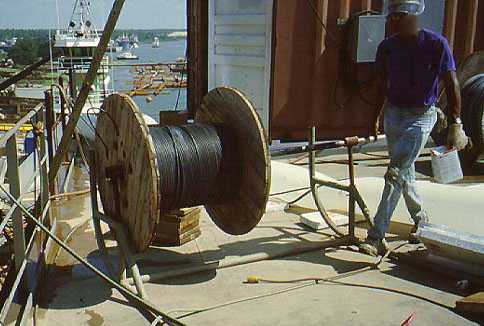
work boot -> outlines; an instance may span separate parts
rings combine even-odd
[[[368,236],[364,243],[360,244],[359,249],[360,252],[374,257],[378,257],[379,255],[383,256],[386,252],[386,248],[385,245],[381,239],[376,239],[369,237]]]

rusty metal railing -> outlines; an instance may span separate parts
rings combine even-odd
[[[7,175],[10,194],[20,202],[24,201],[26,196],[31,193],[30,188],[40,186],[39,192],[35,191],[33,199],[35,210],[35,215],[41,220],[50,225],[50,195],[49,190],[48,167],[49,162],[48,157],[44,124],[45,120],[45,105],[40,103],[17,122],[14,127],[0,137],[0,148],[5,148],[7,159]],[[19,310],[17,321],[25,321],[31,314],[36,284],[28,284],[33,279],[27,276],[27,266],[36,260],[41,264],[45,241],[37,226],[31,232],[26,233],[23,213],[18,205],[11,203],[11,207],[0,224],[0,233],[4,232],[8,222],[12,219],[13,229],[14,269],[10,271],[15,273],[12,287],[0,312],[0,324],[4,324],[7,317],[12,318],[11,314]],[[33,127],[35,143],[34,156],[33,172],[25,184],[22,180],[25,175],[20,174],[19,144],[17,135],[25,123],[31,123]],[[34,245],[40,250],[33,258],[32,254]]]

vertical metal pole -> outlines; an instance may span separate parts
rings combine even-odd
[[[48,167],[49,161],[48,159],[39,167],[41,170],[41,212],[43,212],[45,208],[48,204],[50,200],[50,191],[48,173]],[[47,156],[45,130],[37,136],[37,140],[39,149],[39,163]],[[44,110],[41,110],[37,115],[37,119],[40,123],[44,124]],[[53,222],[51,219],[50,210],[49,208],[46,215],[49,226],[53,226]]]
[[[54,150],[53,135],[53,126],[54,122],[53,109],[53,102],[52,91],[48,90],[44,92],[45,98],[45,120],[47,136],[47,141],[48,153],[49,161],[52,161],[53,157]]]
[[[9,181],[10,190],[9,190],[13,197],[18,199],[20,196],[20,180],[17,147],[16,133],[7,142],[6,146],[7,160],[7,164],[8,168],[7,173]],[[26,247],[25,242],[25,237],[23,225],[23,218],[21,210],[17,205],[12,216],[13,222],[15,266],[17,272],[18,272],[25,257],[25,251]]]
[[[53,101],[52,92],[53,91],[49,90],[45,92],[45,125],[47,145],[48,156],[49,164],[51,164],[54,156],[54,143],[53,130],[54,120]],[[56,194],[56,179],[54,179],[50,186],[49,190],[52,195]]]
[[[72,68],[70,68],[69,71],[69,92],[72,99],[75,99],[77,95],[76,92],[75,81],[75,77],[74,72]]]
[[[313,125],[310,130],[310,135],[309,144],[310,148],[309,155],[309,162],[310,180],[312,186],[315,174],[314,168],[315,166],[315,153],[313,149],[314,144],[316,141],[316,129]]]
[[[348,152],[348,163],[350,184],[349,199],[349,217],[348,232],[350,237],[354,239],[355,233],[355,193],[356,189],[355,182],[354,166],[353,153],[353,147],[350,145],[347,146]]]
[[[61,108],[60,106],[61,112],[61,116],[62,130],[64,133],[64,131],[66,127],[66,102],[63,96],[60,96],[61,102]],[[64,90],[64,80],[62,76],[59,76],[59,83],[60,87]]]

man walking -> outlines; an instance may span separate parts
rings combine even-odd
[[[456,66],[449,45],[444,37],[432,31],[418,28],[418,17],[425,9],[424,0],[387,0],[389,24],[395,28],[395,34],[384,40],[379,47],[376,62],[380,72],[379,82],[386,97],[385,104],[381,106],[384,110],[384,128],[387,140],[390,162],[385,178],[385,185],[382,196],[374,221],[374,226],[369,230],[367,239],[360,247],[360,251],[373,256],[382,255],[385,251],[383,240],[387,231],[394,211],[402,194],[409,213],[415,224],[410,238],[415,240],[414,235],[420,223],[428,220],[427,214],[423,208],[421,200],[415,189],[415,162],[424,147],[437,120],[438,87],[440,79],[444,81],[448,102],[448,119],[449,125],[448,146],[462,150],[468,144],[468,139],[463,130],[460,118],[461,106],[460,89],[456,76]],[[378,131],[378,117],[375,126]]]

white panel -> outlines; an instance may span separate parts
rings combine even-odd
[[[230,68],[234,66],[256,67],[261,68],[259,71],[263,75],[265,68],[265,58],[263,57],[252,56],[224,55],[214,55],[213,58],[214,64],[217,66],[216,69],[223,69],[226,65],[227,73],[231,73],[235,72]],[[243,74],[239,74],[238,76],[231,76],[231,79],[234,80],[238,78],[244,78],[247,76]],[[263,76],[252,76],[255,78],[260,78]],[[258,83],[257,83],[259,88],[264,88]],[[222,84],[217,86],[223,86]],[[232,86],[230,85],[224,85],[227,86]]]
[[[253,15],[217,15],[215,18],[215,24],[218,25],[265,25],[266,18],[265,14]]]
[[[217,55],[223,55],[230,56],[241,55],[254,56],[259,57],[264,56],[265,50],[265,48],[258,47],[246,48],[242,49],[237,47],[219,45],[218,47],[217,45]],[[265,64],[265,59],[264,61],[264,66]]]
[[[269,1],[261,0],[215,0],[216,4],[215,8],[216,8],[216,15],[223,14],[266,14],[266,2]]]
[[[257,111],[260,115],[266,128],[268,128],[271,60],[272,32],[272,12],[273,0],[210,0],[209,5],[209,90],[222,85],[236,88],[243,92],[255,106]]]
[[[216,46],[220,45],[227,46],[231,46],[252,47],[256,46],[259,47],[265,47],[265,35],[258,36],[242,35],[217,35],[216,33],[214,42]]]
[[[215,30],[215,34],[217,35],[222,34],[235,35],[240,34],[251,35],[249,34],[258,35],[265,35],[265,26],[263,25],[249,25],[251,26],[245,25],[216,25]]]
[[[262,102],[264,89],[251,82],[263,73],[263,68],[230,66],[216,65],[216,77],[221,83],[229,85],[238,89],[243,89],[245,94],[251,101],[255,108],[261,111],[264,103]]]

